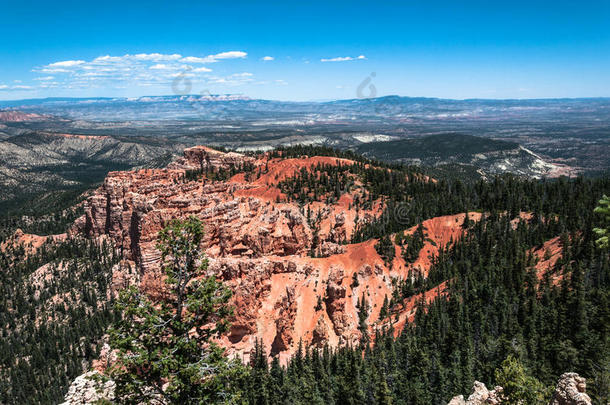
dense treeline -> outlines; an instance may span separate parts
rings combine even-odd
[[[318,164],[309,169],[303,168],[293,176],[289,177],[278,183],[279,189],[292,200],[296,200],[303,204],[318,201],[326,201],[330,203],[336,202],[341,195],[345,193],[349,193],[355,186],[353,173],[357,171],[357,165],[350,165],[340,164],[336,165],[322,164]]]
[[[246,392],[249,404],[370,404],[444,404],[454,395],[469,392],[475,378],[492,386],[496,382],[495,371],[510,354],[521,360],[530,374],[541,381],[545,387],[552,387],[561,372],[575,371],[588,378],[588,391],[598,404],[605,404],[609,398],[610,358],[608,339],[610,292],[610,265],[607,253],[595,248],[591,231],[586,228],[579,232],[563,233],[563,252],[557,266],[540,279],[536,273],[534,257],[528,251],[566,226],[561,219],[542,224],[521,223],[514,229],[508,216],[493,215],[472,226],[468,237],[446,250],[434,264],[425,288],[429,289],[442,280],[449,280],[447,294],[441,294],[430,304],[419,303],[414,322],[408,325],[398,338],[394,340],[392,327],[376,332],[373,345],[317,350],[300,349],[284,369],[275,358],[269,366],[262,347],[257,346],[250,374],[250,384]],[[400,308],[401,297],[390,310],[390,321]],[[551,283],[551,276],[562,276],[558,284]],[[583,213],[584,221],[591,221],[591,215]]]
[[[447,291],[428,305],[420,302],[415,320],[394,340],[392,328],[378,331],[374,345],[334,350],[300,350],[284,369],[275,358],[269,365],[262,347],[257,347],[247,396],[250,403],[346,403],[443,404],[454,395],[469,392],[475,378],[490,384],[496,383],[495,371],[510,354],[521,360],[530,374],[549,388],[563,371],[576,371],[589,378],[589,391],[597,404],[607,403],[610,393],[610,353],[608,329],[610,322],[610,276],[608,252],[596,248],[592,232],[596,219],[593,210],[600,197],[610,189],[609,178],[585,179],[528,180],[507,175],[488,181],[464,181],[448,178],[431,181],[412,168],[394,167],[390,170],[366,165],[367,161],[343,153],[316,147],[300,147],[277,152],[277,156],[296,157],[312,153],[351,158],[359,162],[349,167],[327,165],[315,167],[313,172],[301,172],[281,183],[282,189],[290,198],[305,203],[323,197],[336,201],[342,192],[353,191],[352,174],[362,185],[360,195],[369,203],[380,197],[387,206],[375,221],[359,224],[352,241],[358,242],[378,237],[377,250],[388,264],[394,257],[394,243],[401,246],[405,260],[414,261],[426,237],[424,228],[418,228],[413,236],[405,237],[402,231],[431,217],[474,211],[489,213],[478,223],[467,222],[468,237],[444,249],[434,262],[427,279],[416,273],[395,282],[394,295],[382,305],[390,325],[401,308],[403,300],[447,281]],[[555,236],[561,236],[562,256],[553,270],[539,280],[534,258],[529,252]],[[530,219],[516,222],[520,212],[532,213]],[[365,297],[361,297],[360,306],[366,306]],[[551,281],[554,277],[562,280],[556,284]]]
[[[190,170],[186,170],[184,178],[185,181],[190,181],[199,180],[205,177],[205,179],[212,181],[225,181],[227,180],[236,174],[241,173],[246,173],[247,176],[254,170],[254,166],[250,163],[247,162],[239,166],[232,166],[227,169],[210,167],[209,164],[204,165],[204,161],[200,161],[200,169]]]
[[[107,244],[99,245],[94,242],[80,239],[69,239],[60,243],[46,243],[33,254],[28,253],[28,248],[22,245],[8,246],[0,252],[0,404],[52,404],[61,402],[68,386],[74,378],[82,373],[99,354],[100,341],[114,317],[108,294],[112,266],[120,259]]]
[[[77,191],[59,191],[48,193],[42,196],[32,196],[25,202],[21,202],[18,208],[10,209],[3,209],[0,205],[0,238],[4,238],[10,236],[16,229],[20,229],[27,233],[33,233],[39,235],[47,235],[65,232],[68,227],[77,218],[83,214],[82,204],[77,204],[84,199],[84,188]]]
[[[373,161],[364,157],[360,154],[347,150],[341,150],[326,146],[306,145],[296,145],[288,147],[279,147],[269,152],[268,155],[271,158],[299,158],[305,156],[324,156],[342,158],[364,163],[372,163]],[[379,162],[375,162],[375,166],[386,166],[387,164]]]
[[[6,238],[12,235],[16,229],[20,229],[24,232],[39,235],[50,235],[64,232],[77,218],[83,214],[82,206],[77,206],[43,214],[37,213],[33,215],[24,215],[23,212],[16,214],[7,214],[0,219],[0,239]]]
[[[355,243],[396,233],[417,225],[423,220],[439,216],[473,211],[486,212],[506,212],[513,218],[520,212],[531,212],[537,217],[552,215],[559,216],[568,229],[581,229],[592,224],[584,221],[583,211],[592,211],[599,198],[610,189],[610,177],[565,179],[567,178],[537,180],[520,178],[509,174],[496,177],[492,180],[464,181],[449,178],[431,179],[425,176],[420,168],[410,166],[390,165],[366,159],[349,151],[339,151],[331,148],[316,146],[295,146],[270,152],[270,157],[295,157],[320,155],[347,158],[357,161],[352,165],[315,165],[311,171],[303,170],[279,183],[280,189],[292,200],[305,204],[322,198],[334,202],[344,193],[358,191],[355,195],[354,204],[355,208],[370,208],[373,201],[380,199],[385,203],[385,210],[375,221],[359,223],[351,241]]]
[[[319,165],[313,172],[303,171],[279,184],[290,199],[304,204],[319,199],[334,201],[346,192],[358,191],[354,206],[369,209],[373,201],[382,200],[387,208],[375,221],[358,224],[353,242],[379,238],[376,248],[389,265],[395,254],[394,245],[399,245],[404,259],[412,263],[425,243],[427,230],[421,225],[411,237],[402,231],[435,216],[475,211],[486,212],[481,222],[466,222],[467,236],[442,249],[426,277],[412,273],[394,281],[394,293],[383,302],[384,327],[353,347],[311,349],[303,345],[284,367],[258,344],[250,363],[230,386],[239,402],[255,404],[443,404],[455,395],[469,392],[475,378],[493,386],[498,380],[495,373],[510,354],[519,360],[529,375],[549,388],[564,371],[575,371],[588,378],[588,390],[597,405],[610,401],[610,284],[609,251],[596,247],[593,229],[600,221],[593,210],[601,195],[610,191],[610,178],[530,180],[505,175],[489,181],[462,181],[451,178],[427,179],[419,169],[378,164],[354,154],[323,147],[302,146],[270,152],[269,157],[334,156],[356,160],[356,165]],[[110,267],[120,259],[110,247],[72,238],[62,243],[45,245],[34,255],[26,255],[23,245],[0,250],[0,403],[59,403],[72,379],[83,372],[98,353],[100,338],[116,318],[108,298]],[[10,217],[0,235],[0,243],[19,226],[29,231],[52,232],[64,229],[79,211],[63,211],[55,216],[47,214],[42,221]],[[562,254],[554,268],[542,275],[537,273],[531,251],[553,237],[560,237]],[[408,298],[429,290],[438,292],[432,303],[418,302],[415,318],[395,339],[393,325]],[[204,176],[218,181],[241,171],[254,178],[267,168],[242,167],[233,171],[195,171],[186,175],[190,180]],[[360,332],[368,331],[368,304],[365,294],[358,298]],[[307,218],[317,238],[320,213],[307,211]],[[34,272],[47,263],[49,278],[40,277]],[[518,220],[520,212],[532,213],[528,219]],[[434,288],[443,283],[447,286],[443,294]]]
[[[579,178],[572,180],[562,178],[555,180],[528,180],[506,175],[498,177],[491,181],[468,182],[441,180],[434,182],[415,179],[397,184],[379,177],[371,180],[371,184],[376,184],[380,195],[386,196],[386,209],[375,221],[361,224],[355,231],[352,241],[358,242],[401,231],[415,225],[428,218],[471,211],[490,212],[507,212],[510,217],[515,217],[520,212],[531,212],[537,218],[545,216],[558,216],[566,229],[583,229],[591,226],[591,216],[583,214],[593,210],[597,201],[610,187],[610,178],[591,179]],[[391,175],[387,175],[386,179],[392,179]]]

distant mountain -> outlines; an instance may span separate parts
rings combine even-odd
[[[577,171],[598,174],[610,169],[610,99],[498,100],[453,100],[395,96],[322,102],[290,102],[250,99],[240,95],[170,96],[131,98],[57,98],[0,102],[0,170],[1,202],[58,188],[87,187],[100,181],[107,171],[162,163],[185,147],[196,145],[220,146],[239,151],[269,150],[279,146],[302,145],[323,145],[341,149],[351,149],[378,159],[430,166],[443,175],[462,177],[486,177],[505,172],[534,177],[554,176]],[[451,133],[470,134],[478,137],[441,135]]]
[[[277,119],[307,117],[316,120],[389,119],[393,121],[416,117],[425,119],[484,118],[504,114],[507,118],[514,116],[540,117],[559,113],[572,114],[601,114],[607,119],[610,115],[610,98],[572,99],[492,100],[477,99],[461,100],[415,97],[390,96],[375,98],[363,98],[322,102],[293,102],[253,99],[240,95],[171,95],[130,98],[54,98],[0,102],[0,108],[17,108],[58,115],[75,119],[104,120],[153,120],[186,119],[212,120],[221,119],[239,120],[272,118]]]
[[[0,122],[18,122],[37,121],[44,120],[46,117],[33,113],[26,113],[16,110],[0,110]]]
[[[3,191],[0,197],[0,208],[14,208],[36,196],[46,193],[71,190],[83,191],[102,181],[108,172],[114,170],[123,170],[139,166],[150,167],[163,166],[173,159],[176,154],[182,151],[183,145],[152,139],[125,138],[108,136],[93,136],[39,132],[30,132],[14,136],[0,141],[0,187]]]
[[[349,148],[374,140],[394,140],[455,132],[518,143],[538,155],[548,157],[554,162],[580,168],[590,173],[602,173],[610,169],[610,98],[503,100],[468,99],[464,100],[393,96],[317,102],[291,102],[253,99],[240,95],[170,95],[130,98],[57,98],[0,102],[0,108],[10,108],[5,113],[37,114],[47,119],[40,121],[0,121],[0,139],[23,134],[29,130],[92,135],[166,137],[187,145],[205,144],[241,150],[269,149],[279,145],[320,144],[341,148]]]

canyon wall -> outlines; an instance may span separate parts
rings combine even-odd
[[[352,165],[352,161],[331,157],[306,157],[291,159],[254,158],[234,153],[224,153],[203,147],[185,149],[184,156],[163,169],[150,169],[109,173],[103,184],[85,203],[85,215],[76,221],[70,231],[92,237],[109,236],[127,260],[122,263],[137,269],[137,281],[142,289],[154,297],[159,292],[162,281],[158,269],[160,255],[156,247],[157,233],[172,219],[196,215],[205,225],[204,251],[209,260],[208,274],[215,274],[233,289],[235,313],[230,332],[222,341],[231,354],[236,354],[247,360],[256,339],[261,340],[267,352],[285,361],[300,342],[317,345],[354,343],[359,340],[357,302],[364,295],[370,307],[367,320],[371,332],[389,321],[378,319],[384,299],[392,295],[392,278],[407,278],[410,269],[426,274],[431,262],[442,246],[460,237],[465,214],[435,218],[423,222],[428,238],[414,263],[405,263],[398,245],[393,263],[385,263],[375,249],[376,240],[347,245],[358,222],[369,221],[383,210],[383,203],[375,200],[367,209],[355,207],[354,201],[363,190],[356,187],[335,201],[325,200],[304,204],[291,201],[280,190],[277,183],[303,169],[314,170],[317,165]],[[397,332],[413,317],[415,304],[421,297],[417,295],[403,305],[395,326]],[[204,176],[191,181],[186,173],[231,170],[238,173],[224,181],[213,181]],[[423,295],[428,301],[444,290],[442,285]],[[317,244],[314,258],[311,254],[313,243]],[[480,214],[472,213],[470,218],[476,220]],[[249,166],[249,171],[237,170]]]

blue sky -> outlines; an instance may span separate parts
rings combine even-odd
[[[181,1],[34,1],[10,2],[3,0],[0,24],[0,99],[11,99],[64,96],[137,96],[181,93],[206,94],[242,94],[256,98],[291,100],[321,100],[369,96],[369,90],[358,92],[359,85],[369,77],[378,96],[391,94],[451,98],[526,98],[610,96],[610,1],[380,1],[374,2],[344,1],[327,2]]]

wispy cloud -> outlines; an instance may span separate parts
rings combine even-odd
[[[35,89],[31,86],[23,85],[12,85],[0,84],[0,91],[4,92],[19,91],[30,91]]]
[[[147,61],[152,61],[156,62],[161,61],[168,61],[177,60],[183,57],[179,54],[165,54],[155,53],[147,54],[143,53],[143,54],[130,55],[126,55],[122,58],[128,58],[126,59],[132,58],[136,60]]]
[[[219,53],[215,55],[211,55],[212,58],[217,59],[226,59],[245,58],[247,55],[247,53],[242,51],[227,51],[229,52],[225,52]]]
[[[127,85],[146,86],[161,86],[170,85],[173,80],[178,77],[187,77],[197,81],[202,82],[218,80],[207,75],[213,69],[203,66],[196,65],[209,64],[231,59],[245,59],[248,54],[243,51],[227,51],[205,56],[153,53],[129,54],[120,56],[110,55],[103,55],[88,61],[84,60],[67,60],[54,62],[34,69],[33,71],[42,74],[34,80],[40,82],[39,88],[51,88],[82,89],[100,87],[106,87],[123,88]],[[238,77],[244,80],[247,76],[230,76],[222,78],[232,83],[236,82]]]
[[[275,58],[271,56],[265,56],[260,59],[263,61],[273,61]]]
[[[166,70],[174,68],[170,65],[164,64],[156,64],[151,66],[150,65],[149,69],[154,70]]]
[[[247,53],[242,51],[226,51],[228,52],[223,52],[206,56],[205,57],[187,56],[180,59],[181,62],[190,63],[197,63],[201,64],[214,63],[224,59],[242,59],[247,57]]]
[[[216,76],[211,77],[208,83],[213,84],[221,84],[233,86],[237,86],[253,82],[253,74],[249,72],[244,72],[240,73],[236,73],[226,76],[222,77]]]
[[[181,62],[190,63],[212,63],[216,61],[215,59],[209,57],[202,57],[188,56],[181,59]]]
[[[367,59],[364,55],[360,55],[356,57],[347,56],[343,57],[325,58],[320,59],[321,62],[343,62],[348,61],[363,60]]]
[[[48,67],[52,68],[59,67],[71,67],[81,65],[85,63],[85,61],[79,60],[65,60],[67,61],[62,61],[49,64]]]

